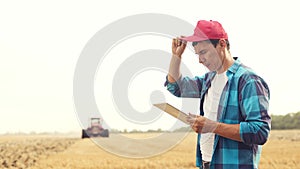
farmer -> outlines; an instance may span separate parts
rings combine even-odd
[[[192,128],[198,135],[196,158],[196,166],[202,169],[253,169],[257,169],[260,158],[262,145],[267,141],[270,130],[271,119],[268,112],[270,93],[268,86],[265,81],[248,67],[241,63],[239,59],[231,56],[228,36],[220,23],[216,21],[199,20],[192,36],[174,38],[172,44],[172,56],[165,86],[174,95],[178,97],[200,98],[200,115],[189,115],[188,120]],[[208,68],[209,72],[201,76],[191,77],[182,77],[180,70],[181,60],[188,41],[192,43],[195,53],[199,58],[199,63]]]

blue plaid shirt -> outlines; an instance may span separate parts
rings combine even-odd
[[[271,126],[271,119],[268,113],[269,99],[270,98],[269,89],[265,81],[257,75],[249,68],[243,65],[237,58],[233,64],[226,73],[228,80],[222,92],[218,108],[217,120],[220,122],[230,124],[240,124],[240,135],[242,142],[235,141],[218,135],[216,133],[215,138],[212,160],[210,166],[211,169],[256,169],[259,163],[261,151],[261,146],[267,141]],[[181,78],[176,82],[172,83],[166,81],[165,85],[171,93],[178,97],[200,98],[200,115],[204,115],[203,108],[203,101],[207,92],[216,73],[217,72],[207,72],[204,76],[191,78],[187,77]],[[198,134],[196,158],[196,166],[202,168],[202,158],[199,141],[202,134]]]

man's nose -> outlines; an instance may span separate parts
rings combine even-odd
[[[203,64],[205,62],[205,58],[200,56],[199,57],[199,63]]]

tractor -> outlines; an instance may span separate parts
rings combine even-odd
[[[86,129],[82,129],[82,139],[86,138],[95,137],[109,137],[109,131],[108,129],[104,129],[102,126],[102,119],[100,118],[91,118],[90,121],[90,126]]]

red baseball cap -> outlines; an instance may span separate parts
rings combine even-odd
[[[228,35],[227,34],[220,23],[219,22],[210,20],[211,21],[203,20],[199,20],[195,29],[194,30],[194,34],[191,36],[180,38],[181,39],[185,41],[191,42],[195,42],[202,41],[210,39],[228,39]]]

